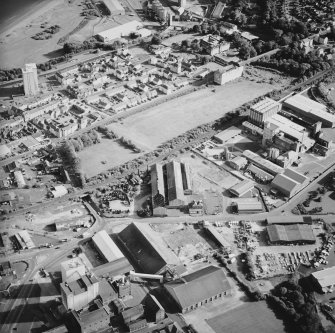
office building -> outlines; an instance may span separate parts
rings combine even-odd
[[[36,64],[32,63],[28,64],[25,64],[25,66],[22,70],[23,84],[25,96],[34,96],[38,94],[39,93],[38,80],[37,69]]]

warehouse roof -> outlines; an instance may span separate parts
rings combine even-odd
[[[124,9],[118,0],[103,0],[103,1],[108,9],[109,9],[112,14],[113,14],[114,11],[124,11]]]
[[[271,123],[277,126],[281,132],[282,132],[298,140],[302,140],[303,136],[304,136],[305,128],[280,115],[276,114],[270,118],[267,122]]]
[[[317,272],[312,273],[313,277],[318,280],[319,283],[322,288],[331,286],[335,285],[335,266],[332,267],[328,268],[327,268],[320,271],[315,271]]]
[[[273,179],[272,184],[272,185],[290,192],[294,190],[294,188],[308,181],[308,177],[305,176],[291,169],[285,169],[284,173],[283,174],[279,174]]]
[[[310,225],[304,224],[293,224],[289,225],[271,225],[267,227],[268,234],[271,242],[277,242],[279,241],[284,242],[307,241],[315,241],[315,237],[312,229]]]
[[[124,257],[123,253],[122,253],[118,247],[107,233],[105,230],[102,230],[98,232],[92,237],[92,239],[95,244],[95,245],[100,251],[109,263],[110,262],[111,262]]]
[[[133,268],[131,264],[129,262],[127,258],[124,257],[107,263],[106,264],[100,265],[92,269],[92,273],[93,273],[97,276],[103,276],[108,275],[113,277],[116,276],[130,272]]]
[[[182,200],[184,200],[184,196],[183,183],[182,177],[181,164],[175,161],[172,161],[166,164],[167,176],[167,180],[168,198],[169,202],[170,202],[177,199]]]
[[[215,239],[217,243],[219,243],[220,246],[227,247],[231,247],[231,244],[218,232],[216,228],[212,226],[209,226],[205,228]]]
[[[160,194],[164,196],[165,194],[164,187],[163,168],[161,164],[155,163],[157,164],[152,165],[151,168],[151,182],[152,192],[152,196],[154,196],[159,193]]]
[[[0,145],[0,155],[1,157],[11,153],[11,152],[10,148],[6,145]]]
[[[271,180],[275,177],[274,176],[258,167],[251,163],[248,167],[247,169],[256,176],[260,178],[262,178],[267,180]]]
[[[265,159],[253,152],[249,150],[245,150],[243,153],[243,156],[254,163],[259,167],[264,169],[273,174],[283,173],[284,169],[268,160]]]
[[[65,186],[63,185],[59,185],[54,187],[54,191],[53,189],[51,192],[54,198],[57,198],[62,196],[68,193],[68,192]]]
[[[243,195],[250,191],[250,190],[254,188],[254,182],[249,179],[248,179],[243,180],[243,181],[232,186],[229,190],[231,192],[238,197]]]
[[[262,204],[257,198],[253,197],[254,198],[234,198],[233,204],[235,203],[237,206],[239,212],[248,211],[263,211],[263,207]]]
[[[289,108],[295,108],[300,110],[306,113],[309,113],[324,119],[330,122],[335,123],[335,116],[328,112],[327,111],[327,107],[324,105],[304,96],[300,94],[298,94],[287,98],[284,102],[284,106],[286,106]]]
[[[223,143],[227,141],[232,139],[232,137],[237,136],[235,135],[241,134],[242,130],[234,126],[232,126],[227,129],[218,133],[215,136],[214,134],[214,138]]]
[[[312,224],[312,218],[309,216],[269,216],[271,217],[267,217],[267,224],[296,224],[300,223],[307,224]]]
[[[229,290],[232,289],[222,269],[214,266],[209,266],[184,276],[180,279],[169,282],[165,284],[165,287],[182,309],[187,308],[204,300]]]

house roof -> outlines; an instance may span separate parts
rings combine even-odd
[[[184,276],[181,279],[166,283],[165,287],[182,309],[187,308],[204,300],[231,289],[231,287],[227,279],[225,274],[221,268],[214,266],[207,266],[205,268]]]

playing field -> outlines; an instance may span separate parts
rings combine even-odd
[[[92,177],[113,167],[124,163],[139,156],[142,154],[135,153],[131,150],[125,148],[118,143],[109,139],[105,139],[103,138],[99,144],[93,145],[89,147],[78,153],[82,163],[82,168],[84,173],[88,177]]]
[[[206,88],[167,102],[126,118],[121,124],[111,124],[110,128],[121,136],[125,136],[134,142],[149,149],[153,149],[162,143],[175,137],[199,125],[212,121],[221,117],[228,112],[251,100],[272,90],[273,86],[240,79],[239,81],[233,82],[226,85],[215,88],[215,93],[212,88]]]
[[[281,333],[285,332],[282,321],[276,318],[273,312],[267,307],[266,303],[262,301],[263,302],[256,302],[244,304],[223,314],[207,320],[207,322],[212,329],[217,333],[227,332],[232,333],[258,333],[262,332]]]

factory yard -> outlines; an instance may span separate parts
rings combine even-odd
[[[140,153],[135,153],[131,150],[124,147],[117,142],[102,138],[100,143],[87,148],[78,153],[79,158],[80,157],[84,174],[88,177],[92,177],[111,168],[122,164],[128,161],[136,158],[142,154]],[[130,137],[127,134],[126,138]]]
[[[153,107],[140,113],[130,116],[123,120],[122,124],[112,124],[108,126],[120,136],[124,136],[130,139],[136,144],[144,146],[153,149],[165,142],[193,128],[221,117],[226,113],[259,96],[271,91],[274,87],[269,84],[261,84],[243,79],[240,79],[222,86],[215,87],[215,93],[212,88],[205,88],[172,100],[158,106]]]

